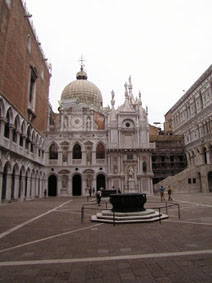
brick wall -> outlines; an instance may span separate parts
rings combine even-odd
[[[0,0],[0,92],[28,121],[29,90],[31,69],[30,66],[36,68],[37,72],[35,104],[34,111],[35,117],[32,121],[32,126],[41,132],[47,129],[48,105],[48,98],[50,75],[48,68],[44,59],[38,43],[31,27],[21,0],[11,1],[11,8],[7,5],[5,0]],[[31,40],[31,49],[29,43]]]

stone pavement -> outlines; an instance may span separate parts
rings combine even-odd
[[[90,215],[97,213],[98,205],[89,203],[90,209],[85,209],[85,216],[82,224],[80,217],[80,210],[83,203],[87,203],[87,198],[49,198],[23,202],[0,204],[0,282],[73,282],[100,283],[141,282],[212,282],[212,194],[177,194],[173,197],[181,206],[181,219],[178,219],[177,207],[172,207],[168,209],[169,218],[161,223],[129,224],[115,225],[90,222]],[[148,197],[147,207],[153,207],[164,206],[159,201],[159,196]],[[102,202],[101,209],[106,208]]]

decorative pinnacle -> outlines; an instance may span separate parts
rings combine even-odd
[[[139,104],[142,105],[141,96],[141,91],[139,91]]]
[[[141,99],[141,91],[139,91],[139,99]]]
[[[127,99],[128,95],[128,86],[126,81],[124,85],[125,89],[125,96]]]
[[[112,99],[114,99],[115,93],[113,89],[111,92]]]
[[[112,90],[111,93],[112,98],[111,101],[112,108],[114,108],[115,102],[115,98],[114,100],[115,94],[114,90]]]

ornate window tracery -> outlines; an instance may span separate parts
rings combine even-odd
[[[58,159],[58,146],[57,145],[53,143],[53,144],[50,145],[49,150],[49,159],[56,160]]]
[[[73,159],[82,159],[82,157],[81,146],[79,144],[75,144],[73,148]]]

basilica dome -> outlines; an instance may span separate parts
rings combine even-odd
[[[96,86],[91,82],[87,80],[87,75],[82,66],[81,65],[81,70],[77,73],[75,82],[73,81],[65,87],[63,91],[61,97],[61,102],[70,101],[78,103],[83,103],[91,106],[92,105],[98,108],[102,106],[102,96],[100,91],[97,86]]]

